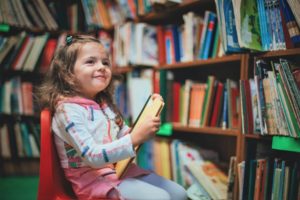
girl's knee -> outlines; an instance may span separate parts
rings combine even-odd
[[[178,200],[184,200],[188,199],[186,191],[182,186],[174,182],[173,181],[174,186],[173,184],[173,188],[170,194],[171,195],[171,199]]]
[[[184,200],[188,199],[187,194],[185,189],[181,187],[181,189],[179,189],[175,192],[174,193],[174,199],[183,200]]]

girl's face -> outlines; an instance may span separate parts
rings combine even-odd
[[[109,84],[111,80],[112,75],[110,61],[107,53],[102,45],[98,43],[94,42],[89,42],[82,45],[78,52],[77,59],[74,66],[74,73],[81,86],[82,95],[87,98],[94,99],[97,93],[104,90]]]

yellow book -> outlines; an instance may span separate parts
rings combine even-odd
[[[134,124],[132,128],[132,131],[137,128],[145,121],[147,116],[156,116],[160,115],[161,111],[164,106],[164,102],[160,99],[158,98],[152,99],[152,95],[150,95],[145,104],[137,119]],[[116,173],[119,178],[124,174],[129,165],[133,160],[135,158],[129,158],[120,161],[116,163],[115,167]],[[138,145],[135,149],[137,152],[139,148],[139,146]]]

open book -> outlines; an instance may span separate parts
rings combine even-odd
[[[137,128],[145,121],[147,116],[156,116],[160,115],[161,111],[162,110],[164,106],[164,102],[160,99],[158,98],[152,99],[152,95],[150,95],[147,100],[142,109],[133,126],[131,131],[132,131]],[[115,167],[116,173],[119,178],[124,174],[127,169],[129,165],[133,160],[135,158],[129,158],[120,161],[116,163]],[[136,146],[138,147],[135,147],[135,151],[139,151],[138,150],[140,146]]]

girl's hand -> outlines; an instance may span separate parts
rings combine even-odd
[[[143,123],[130,134],[131,136],[132,144],[135,146],[139,145],[150,139],[154,137],[156,132],[158,131],[161,123],[160,118],[161,117],[148,117],[149,120],[145,120],[145,122]]]
[[[153,100],[157,98],[160,98],[162,102],[163,101],[164,101],[161,95],[156,93],[155,92],[152,96],[152,98]]]

